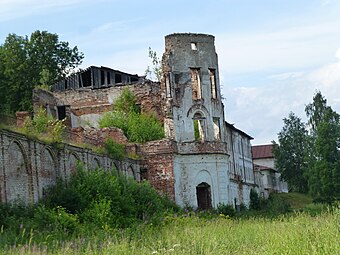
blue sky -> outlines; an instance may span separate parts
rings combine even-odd
[[[82,67],[86,67],[90,65],[107,66],[124,71],[142,75],[149,64],[148,47],[150,46],[161,55],[164,48],[164,35],[182,32],[207,33],[215,36],[219,63],[222,92],[225,98],[225,107],[226,119],[255,138],[253,144],[269,143],[273,140],[277,140],[277,134],[281,129],[283,124],[282,119],[292,111],[304,118],[304,106],[310,102],[316,90],[320,90],[334,109],[340,113],[340,0],[253,0],[165,1],[147,0],[143,1],[101,0],[94,1],[86,0],[71,0],[67,1],[55,0],[0,0],[0,43],[3,43],[8,33],[15,33],[19,35],[27,35],[36,30],[45,30],[59,35],[61,40],[70,42],[71,46],[76,45],[86,55]]]

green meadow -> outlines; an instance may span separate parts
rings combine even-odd
[[[115,173],[106,173],[102,171],[84,171],[80,169],[66,184],[61,181],[49,191],[49,197],[35,205],[11,204],[13,205],[0,204],[0,254],[197,254],[309,254],[340,254],[340,208],[338,203],[332,206],[316,204],[307,196],[295,193],[287,194],[277,194],[266,201],[262,201],[261,209],[257,210],[244,209],[237,213],[229,206],[225,205],[208,212],[202,212],[180,209],[165,197],[161,197],[148,183],[138,183],[120,176]]]

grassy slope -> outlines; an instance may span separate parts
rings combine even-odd
[[[309,195],[298,193],[292,192],[290,193],[280,193],[274,194],[274,195],[282,198],[288,202],[290,204],[291,208],[296,210],[305,208],[306,206],[311,204],[312,202],[312,197],[309,196]]]

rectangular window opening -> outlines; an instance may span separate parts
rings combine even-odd
[[[101,71],[101,80],[100,78],[101,82],[101,85],[105,85],[105,73],[102,69]]]
[[[217,94],[216,77],[216,73],[215,69],[209,69],[210,78],[211,90],[211,97],[215,99],[217,98]]]
[[[195,42],[191,42],[191,49],[195,51],[197,51],[197,43]]]
[[[214,133],[214,138],[216,141],[220,141],[221,139],[220,123],[220,118],[216,117],[213,117]]]
[[[133,76],[131,76],[131,82],[138,82],[138,78]]]
[[[115,83],[122,83],[122,75],[117,73],[115,75]]]
[[[165,79],[166,91],[166,96],[167,98],[171,98],[172,96],[171,92],[170,79],[170,74],[167,74]]]
[[[81,74],[82,83],[83,87],[87,87],[91,86],[91,70],[88,70],[82,73]]]
[[[84,86],[82,84],[82,78],[80,73],[78,76],[78,80],[79,86],[80,87]]]
[[[58,120],[62,120],[66,118],[66,106],[57,106]]]
[[[107,84],[111,84],[111,75],[109,71],[107,73]]]
[[[191,74],[192,92],[192,96],[193,100],[201,99],[202,97],[201,85],[200,74],[200,69],[198,68],[191,68]]]

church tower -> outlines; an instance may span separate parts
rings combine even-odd
[[[228,158],[224,120],[223,106],[221,99],[217,54],[216,54],[213,36],[204,34],[172,34],[165,37],[165,50],[162,60],[162,69],[163,75],[161,85],[164,114],[164,125],[167,138],[173,139],[177,144],[177,153],[174,158],[175,197],[178,204],[183,206],[187,204],[196,206],[205,209],[216,205],[221,202],[227,203],[228,169]]]
[[[223,109],[221,98],[217,55],[215,51],[214,37],[210,35],[200,34],[172,34],[165,37],[165,52],[162,60],[163,80],[162,84],[166,115],[165,118],[165,125],[166,135],[178,142],[191,142],[195,141],[204,142],[223,141],[224,118]]]

